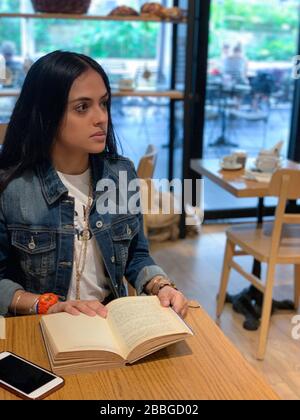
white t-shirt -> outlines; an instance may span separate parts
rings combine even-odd
[[[93,300],[97,299],[101,302],[110,294],[110,290],[107,278],[105,276],[103,258],[95,238],[92,235],[87,244],[87,248],[86,259],[84,269],[80,279],[80,300]],[[57,171],[58,175],[65,186],[68,190],[69,196],[74,198],[75,203],[74,224],[76,233],[74,239],[74,244],[78,258],[79,256],[83,242],[78,239],[84,226],[84,214],[88,200],[90,173],[90,168],[83,173],[78,175],[68,175]],[[72,278],[68,293],[67,299],[76,300],[76,273],[75,258],[74,256]]]

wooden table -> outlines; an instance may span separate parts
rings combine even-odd
[[[268,193],[268,183],[258,182],[253,180],[247,180],[244,178],[245,170],[243,169],[235,171],[221,170],[220,167],[220,161],[217,159],[191,159],[191,168],[198,174],[209,179],[230,193],[239,198],[251,198],[255,197],[260,198],[266,197]],[[300,164],[285,159],[282,166],[283,168],[296,169],[300,170]],[[250,160],[250,165],[254,163],[254,159]]]
[[[186,341],[168,347],[134,364],[120,369],[104,370],[92,373],[65,376],[66,383],[64,387],[48,397],[48,399],[93,399],[100,400],[123,399],[127,400],[176,399],[190,400],[195,399],[280,399],[259,374],[248,363],[224,335],[218,327],[202,308],[189,309],[187,320],[196,335]],[[6,319],[6,340],[0,340],[0,351],[12,351],[25,358],[44,367],[49,369],[49,364],[38,324],[39,316],[25,316]],[[17,399],[14,395],[0,388],[0,400]]]

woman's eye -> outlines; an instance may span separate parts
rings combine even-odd
[[[82,113],[87,109],[87,104],[81,104],[79,105],[75,108],[77,112]]]
[[[108,101],[103,101],[105,102],[101,102],[100,105],[101,107],[106,109],[108,104]]]

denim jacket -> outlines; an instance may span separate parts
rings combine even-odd
[[[74,241],[74,199],[68,196],[68,191],[61,181],[54,168],[48,161],[36,166],[35,171],[28,171],[10,182],[0,197],[0,314],[6,314],[14,294],[19,289],[38,294],[52,292],[66,299],[72,276]],[[110,157],[104,154],[90,156],[93,190],[93,201],[89,219],[90,229],[100,249],[111,291],[114,297],[126,296],[126,290],[123,283],[123,275],[136,289],[138,294],[142,293],[144,285],[153,277],[157,275],[167,276],[162,269],[157,266],[149,254],[148,244],[143,232],[143,222],[141,212],[117,214],[99,213],[97,205],[106,192],[98,188],[99,180],[108,179],[118,186],[121,178],[127,178],[128,183],[136,178],[136,173],[130,160],[122,157]],[[132,198],[133,192],[128,192],[128,201]]]

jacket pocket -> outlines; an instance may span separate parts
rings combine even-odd
[[[20,264],[24,274],[36,277],[38,276],[40,280],[44,279],[55,271],[55,259],[56,255],[55,253],[56,243],[55,232],[43,231],[17,230],[12,231],[12,244],[16,249],[19,256]]]
[[[133,217],[126,219],[120,221],[112,224],[111,229],[111,233],[115,251],[116,259],[117,262],[122,265],[122,271],[124,272],[126,265],[128,257],[129,247],[132,240],[136,235],[139,231],[140,225],[139,221],[137,217],[133,216]]]

